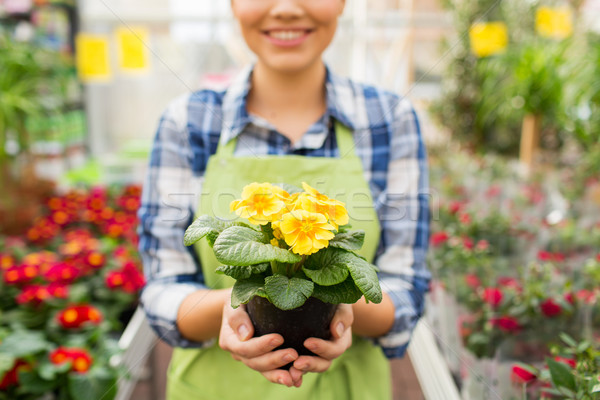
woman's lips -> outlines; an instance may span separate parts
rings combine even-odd
[[[311,32],[312,34],[312,30],[306,29],[295,29],[291,30],[281,29],[276,30],[269,30],[263,32],[267,39],[273,44],[277,46],[286,47],[292,47],[297,46],[304,42]]]

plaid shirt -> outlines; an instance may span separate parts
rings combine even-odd
[[[369,183],[382,231],[376,258],[382,290],[390,296],[395,306],[395,322],[389,333],[375,340],[390,358],[404,355],[413,328],[423,312],[424,298],[430,277],[425,262],[429,231],[428,178],[426,154],[416,114],[408,100],[371,86],[361,85],[327,71],[326,88],[327,110],[321,119],[312,125],[303,137],[294,145],[264,119],[247,114],[246,100],[250,87],[251,68],[246,68],[232,83],[226,91],[202,90],[184,96],[172,102],[160,120],[152,151],[140,209],[140,248],[147,280],[141,300],[151,325],[160,338],[173,346],[198,347],[210,345],[213,341],[201,343],[190,341],[182,337],[175,322],[179,306],[186,296],[205,286],[198,258],[193,249],[183,246],[183,232],[193,220],[208,158],[215,153],[218,143],[238,138],[235,154],[242,156],[279,155],[303,155],[309,157],[339,157],[332,120],[338,121],[354,131],[355,151],[363,164],[365,180]]]

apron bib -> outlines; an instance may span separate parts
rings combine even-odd
[[[235,400],[242,399],[281,400],[340,400],[383,400],[391,398],[391,389],[389,363],[379,347],[366,340],[355,335],[352,346],[341,356],[333,362],[329,370],[323,373],[309,373],[304,376],[301,388],[290,388],[269,382],[258,372],[233,359],[229,353],[222,350],[217,344],[205,349],[191,349],[175,348],[168,371],[167,400]],[[379,242],[380,228],[369,187],[364,178],[361,160],[355,155],[352,134],[346,127],[336,123],[336,137],[341,158],[292,156],[276,156],[234,157],[237,140],[232,140],[225,144],[220,143],[215,154],[208,161],[197,215],[208,214],[222,219],[233,220],[239,217],[229,211],[230,202],[240,197],[243,187],[253,182],[287,183],[300,187],[303,181],[330,197],[346,203],[352,229],[362,229],[366,232],[364,245],[358,253],[372,262]],[[206,240],[202,239],[196,245],[200,258],[206,285],[214,290],[232,286],[234,282],[232,278],[214,273],[219,264]]]

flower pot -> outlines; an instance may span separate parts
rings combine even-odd
[[[260,336],[271,333],[280,333],[284,339],[284,343],[276,349],[291,348],[295,349],[299,355],[316,355],[304,347],[303,343],[307,338],[312,337],[327,339],[331,338],[330,325],[338,305],[325,303],[313,297],[309,298],[301,307],[290,310],[282,310],[276,307],[263,297],[255,296],[247,305],[247,311],[255,328],[254,336]],[[281,368],[288,370],[292,363]]]

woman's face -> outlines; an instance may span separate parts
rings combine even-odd
[[[282,72],[297,72],[308,68],[321,60],[321,55],[333,39],[337,26],[337,20],[344,8],[345,0],[231,0],[233,12],[240,25],[242,34],[248,46],[258,56],[258,62],[272,69]]]

